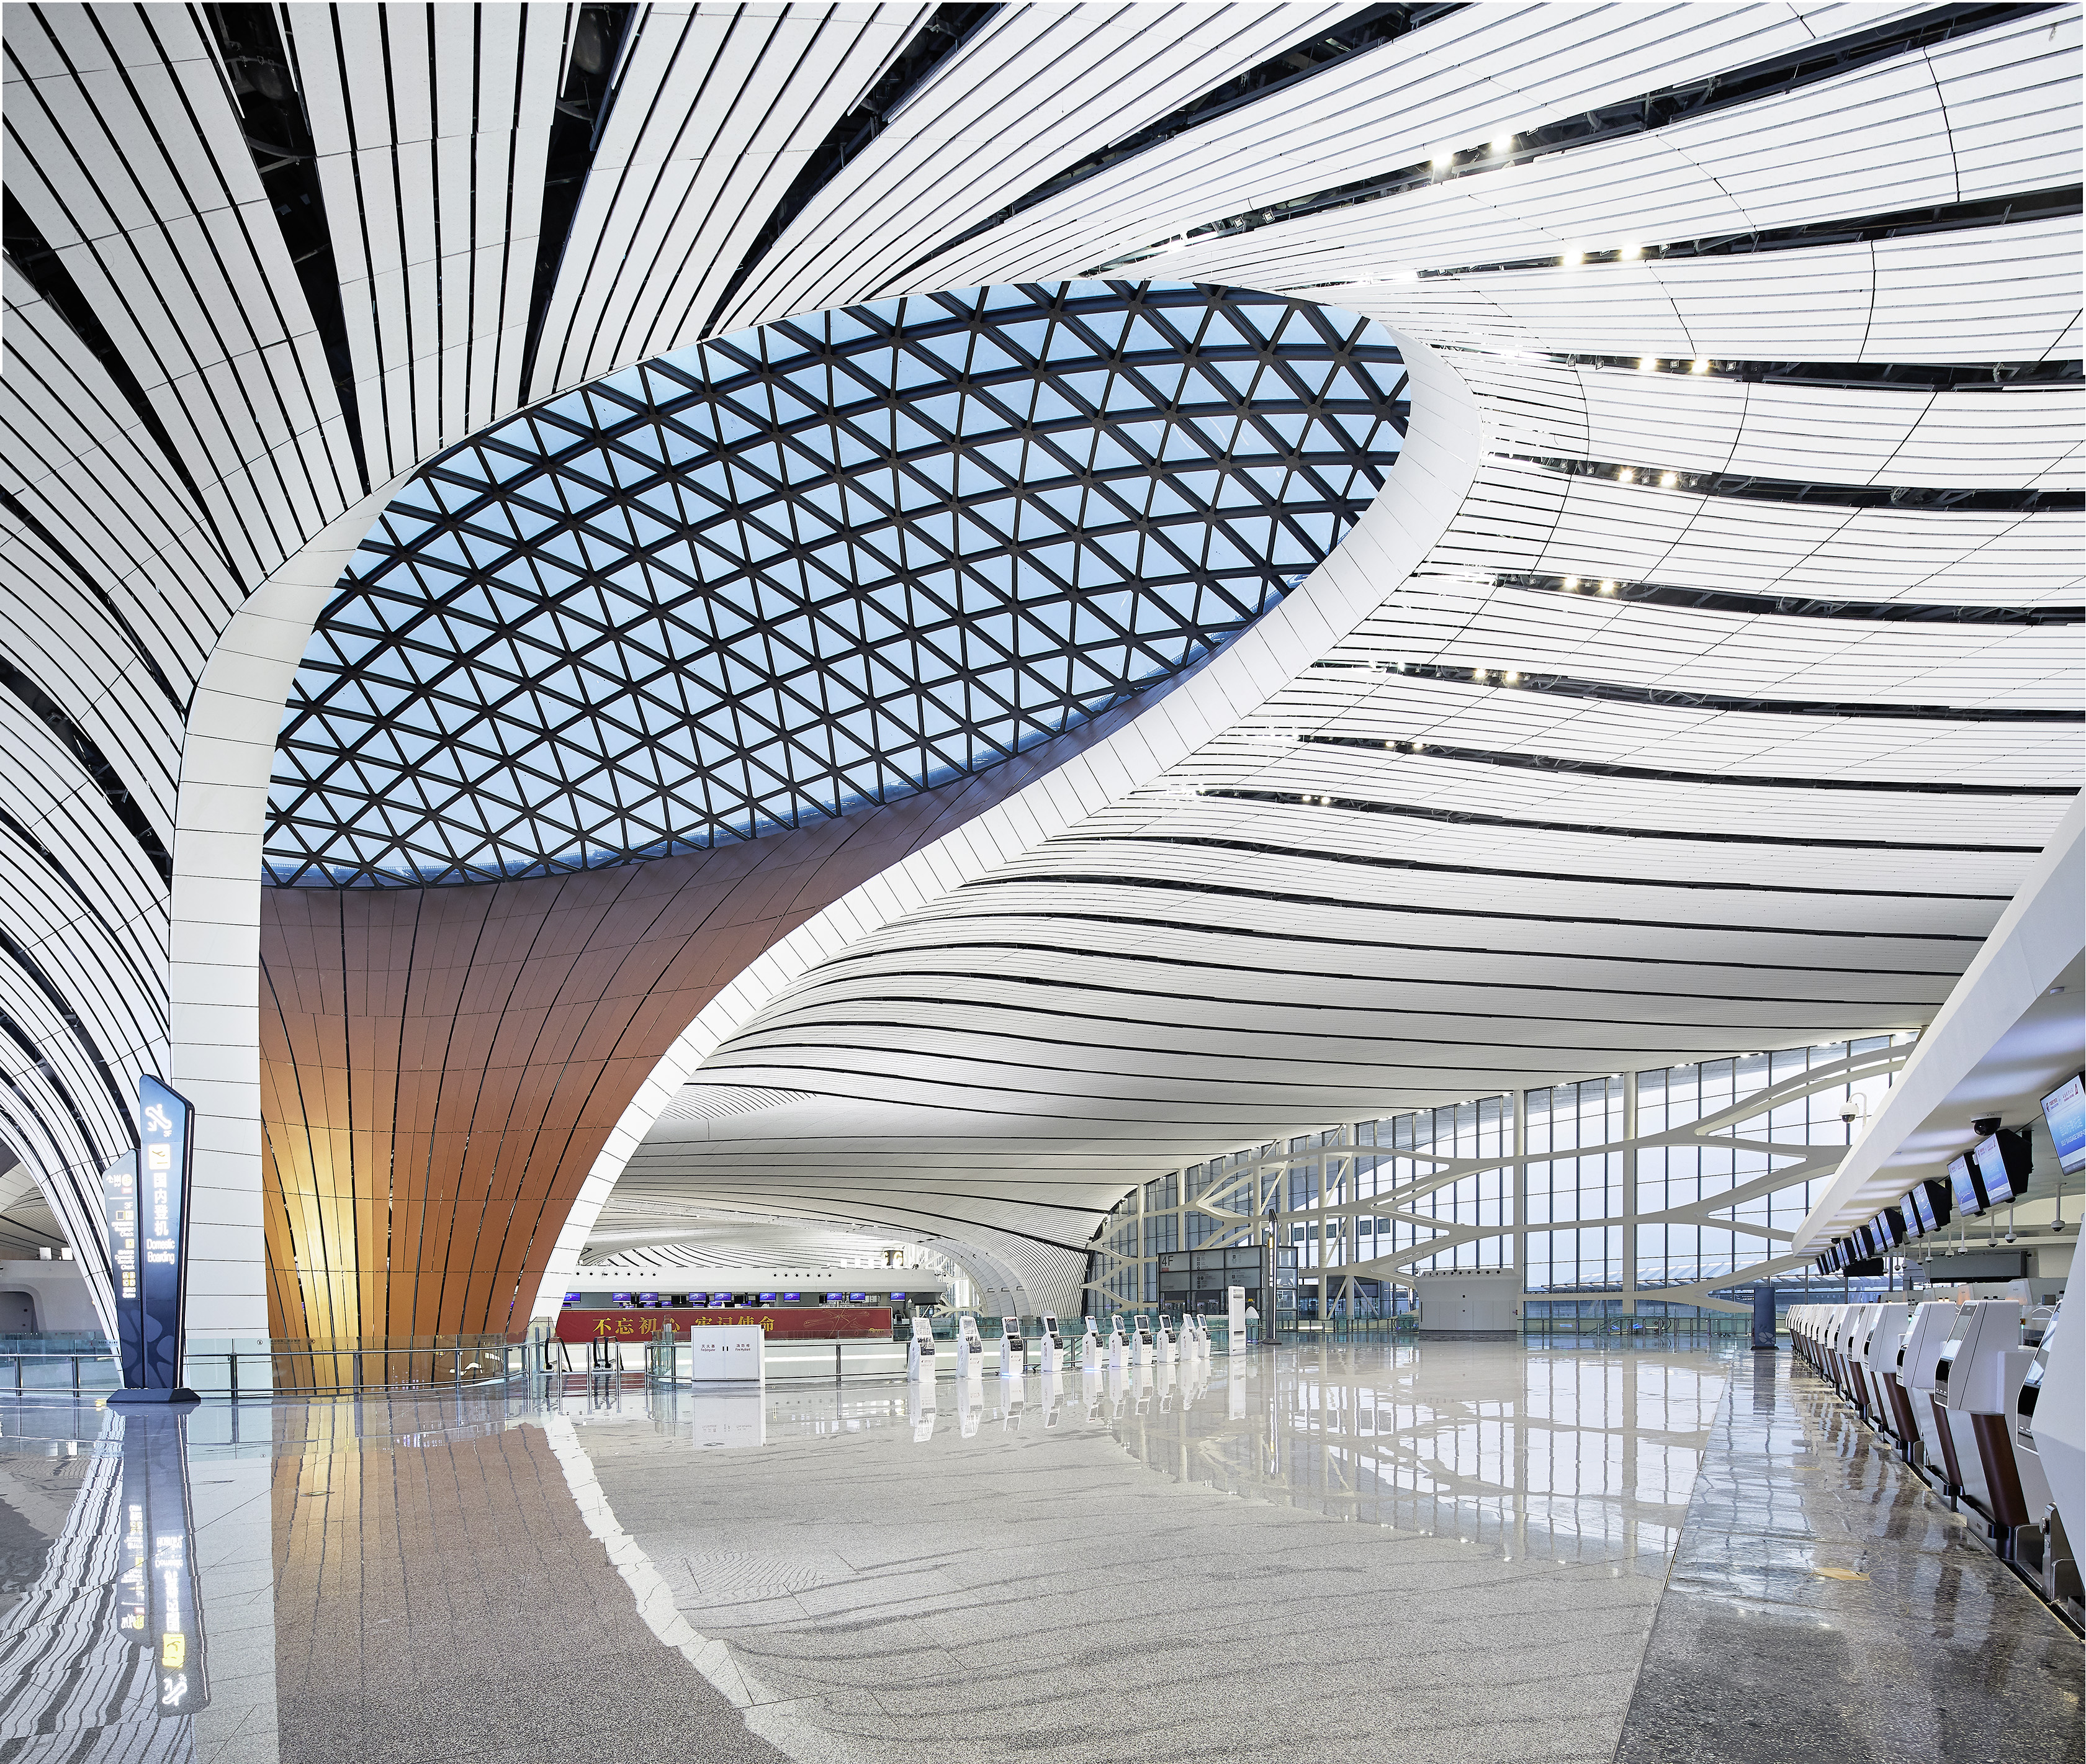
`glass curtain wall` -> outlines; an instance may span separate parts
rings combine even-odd
[[[1294,1279],[1297,1317],[1372,1319],[1408,1309],[1415,1278],[1462,1270],[1522,1274],[1525,1319],[1534,1327],[1628,1314],[1700,1319],[1719,1291],[1766,1276],[1801,1285],[1787,1242],[1854,1134],[1841,1112],[1850,1097],[1871,1114],[1914,1039],[1909,1032],[1658,1068],[1472,1099],[1227,1153],[1135,1188],[1105,1218],[1089,1256],[1089,1301],[1096,1312],[1152,1306],[1215,1311],[1224,1306],[1224,1285]]]

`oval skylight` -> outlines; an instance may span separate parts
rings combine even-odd
[[[1237,289],[1091,282],[999,287],[881,301],[734,334],[608,377],[500,424],[432,464],[398,496],[366,541],[308,646],[288,705],[271,786],[266,871],[275,883],[368,886],[478,881],[593,867],[765,835],[983,770],[1188,667],[1260,615],[1330,552],[1381,487],[1403,437],[1405,377],[1394,347],[1375,323],[1335,309]]]

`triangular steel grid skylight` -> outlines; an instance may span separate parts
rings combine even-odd
[[[1091,282],[1000,287],[886,300],[732,334],[595,382],[495,427],[429,466],[386,510],[315,631],[291,693],[271,786],[266,871],[274,882],[373,886],[475,881],[584,868],[774,833],[984,769],[1186,668],[1256,618],[1328,554],[1379,489],[1403,438],[1405,377],[1395,349],[1374,322],[1305,302],[1214,287]]]

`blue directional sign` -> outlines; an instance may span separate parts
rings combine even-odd
[[[104,1174],[104,1207],[109,1263],[114,1293],[117,1345],[124,1387],[135,1391],[143,1387],[142,1293],[138,1235],[137,1158],[135,1155],[117,1160]]]
[[[181,1387],[186,1263],[185,1241],[193,1153],[193,1111],[187,1100],[153,1076],[139,1079],[140,1134],[128,1218],[124,1216],[120,1177],[113,1172],[106,1179],[109,1239],[125,1368],[126,1391],[112,1394],[111,1400],[181,1400],[193,1395]]]

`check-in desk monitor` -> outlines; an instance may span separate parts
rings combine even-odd
[[[2015,1202],[2026,1190],[2032,1170],[2032,1159],[2028,1134],[2003,1128],[1979,1141],[1971,1153],[1986,1195],[1987,1207],[1994,1208]]]
[[[1948,1168],[1954,1214],[1960,1219],[1981,1215],[1986,1208],[1986,1198],[1977,1170],[1969,1153],[1956,1157]]]

